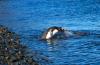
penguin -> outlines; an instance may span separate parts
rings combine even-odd
[[[70,36],[74,34],[73,33],[69,31],[64,29],[61,27],[54,26],[49,28],[43,33],[43,34],[41,38],[41,39],[45,40],[58,39],[65,38]]]

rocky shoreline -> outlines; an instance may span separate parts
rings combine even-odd
[[[23,45],[20,44],[20,40],[18,35],[15,33],[8,30],[8,28],[1,25],[0,26],[0,65],[39,65],[38,62],[33,59],[32,56],[28,55],[26,49],[27,51],[27,47]]]

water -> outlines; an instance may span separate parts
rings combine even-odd
[[[47,57],[52,63],[47,64],[42,62],[40,62],[44,65],[87,65],[99,65],[100,63],[100,23],[100,1],[98,0],[0,0],[0,24],[4,25],[8,27],[13,31],[21,35],[21,37],[23,44],[27,45],[32,51],[35,51]],[[38,40],[38,38],[44,30],[52,26],[60,26],[66,29],[74,31],[79,31],[83,30],[83,32],[87,32],[92,34],[89,35],[76,38],[70,38],[63,40],[56,41],[55,44],[48,44],[48,42]]]

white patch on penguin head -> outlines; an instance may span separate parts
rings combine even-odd
[[[56,29],[54,29],[52,34],[54,35],[58,32],[60,32]]]

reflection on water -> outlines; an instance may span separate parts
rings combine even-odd
[[[88,64],[99,65],[100,63],[100,24],[100,1],[98,0],[0,0],[0,24],[4,25],[8,27],[13,31],[21,35],[22,42],[34,51],[35,51],[46,56],[53,62],[49,64],[46,64],[48,65],[74,65],[72,64],[79,65],[84,65]],[[73,31],[79,31],[84,30],[81,32],[87,32],[91,34],[84,36],[80,36],[72,38],[68,38],[63,40],[57,40],[56,42],[52,42],[55,44],[48,44],[48,42],[44,41],[40,41],[39,38],[40,37],[42,32],[46,30],[48,28],[53,26],[57,26],[65,28],[67,31],[67,29]],[[42,65],[46,65],[44,62],[39,62],[42,63],[44,64]]]

